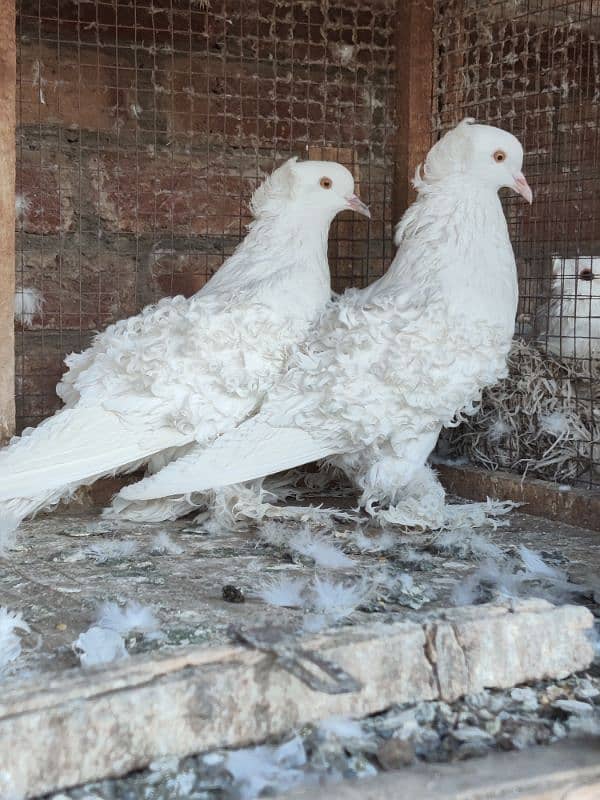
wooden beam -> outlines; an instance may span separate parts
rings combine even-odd
[[[14,305],[15,271],[15,140],[16,114],[16,38],[15,5],[14,0],[0,0],[0,221],[0,444],[14,432],[15,411],[14,390]]]
[[[393,210],[395,220],[399,219],[415,196],[411,184],[416,166],[421,163],[431,145],[432,89],[433,65],[433,0],[399,0],[396,42],[397,123],[396,174]]]
[[[474,501],[485,501],[487,497],[504,500],[510,500],[522,504],[521,511],[530,515],[585,528],[600,532],[600,492],[588,489],[569,487],[565,490],[558,484],[538,479],[526,478],[518,474],[502,471],[491,471],[480,467],[466,466],[453,466],[437,464],[433,466],[439,474],[441,482],[448,493]]]

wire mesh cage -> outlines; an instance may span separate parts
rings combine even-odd
[[[363,284],[383,271],[391,256],[391,191],[393,179],[394,1],[248,0],[171,0],[21,0],[17,6],[17,299],[16,390],[18,429],[35,424],[59,406],[54,390],[66,353],[86,347],[96,331],[165,295],[197,292],[239,242],[250,219],[247,202],[259,179],[289,155],[338,160],[353,171],[374,218],[370,225],[345,214],[334,224],[329,244],[334,289]]]
[[[374,217],[370,224],[348,214],[335,221],[330,238],[330,262],[335,290],[364,285],[383,272],[392,257],[392,193],[405,173],[393,177],[398,167],[396,100],[405,77],[397,69],[402,18],[396,0],[156,0],[19,0],[17,7],[17,287],[16,388],[18,429],[34,424],[58,408],[55,390],[66,353],[86,347],[96,331],[166,295],[190,294],[202,287],[244,235],[250,194],[262,176],[290,155],[338,160],[352,170]],[[425,33],[433,42],[430,142],[466,115],[511,130],[524,142],[526,174],[534,188],[535,204],[530,210],[512,196],[503,197],[519,270],[520,303],[508,379],[484,393],[480,414],[447,435],[441,452],[493,468],[499,467],[591,487],[600,487],[600,219],[599,197],[600,5],[596,0],[433,0],[433,27]]]
[[[452,0],[434,3],[434,65],[432,131],[434,138],[466,115],[508,129],[520,138],[525,148],[525,170],[536,197],[531,212],[513,197],[503,198],[519,270],[520,302],[508,379],[485,393],[480,414],[450,434],[449,451],[489,467],[506,467],[525,473],[592,486],[600,486],[600,251],[600,44],[600,2],[561,2],[557,0]]]

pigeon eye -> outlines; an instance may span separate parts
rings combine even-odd
[[[320,186],[325,189],[331,189],[333,184],[333,181],[328,177],[322,177],[320,180]]]
[[[496,150],[493,156],[494,160],[498,163],[504,162],[506,159],[506,153],[502,150]]]
[[[591,269],[587,268],[583,269],[579,272],[579,278],[580,280],[589,281],[593,280],[595,276],[594,275]]]

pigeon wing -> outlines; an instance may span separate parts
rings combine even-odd
[[[119,497],[128,500],[147,500],[204,491],[258,478],[329,456],[336,450],[329,439],[321,439],[313,432],[309,433],[295,426],[275,426],[259,415],[252,418],[237,428],[221,436],[208,448],[198,447],[165,467],[158,473],[121,490]]]

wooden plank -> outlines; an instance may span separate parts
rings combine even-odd
[[[43,687],[33,680],[15,686],[5,682],[0,700],[0,779],[5,793],[31,797],[100,778],[125,774],[162,756],[188,754],[222,746],[237,747],[285,733],[304,724],[336,715],[364,716],[387,708],[393,704],[440,698],[449,700],[487,686],[500,688],[543,677],[561,677],[589,666],[595,653],[590,635],[594,618],[585,608],[572,606],[556,608],[540,599],[510,603],[453,609],[415,621],[350,627],[302,640],[302,648],[322,655],[348,672],[363,688],[343,695],[315,691],[277,664],[272,655],[239,646],[216,648],[190,648],[171,655],[131,657],[128,661],[87,672],[72,670],[44,681]],[[490,651],[499,655],[490,660]]]
[[[525,479],[520,475],[503,471],[493,471],[471,466],[452,466],[435,464],[435,468],[447,492],[473,501],[485,501],[487,497],[503,500],[510,500],[523,504],[522,511],[533,516],[541,517],[600,532],[600,491],[568,487],[562,488],[558,485],[547,481],[529,478]]]
[[[464,763],[446,764],[420,764],[404,770],[381,775],[364,781],[348,781],[336,784],[319,796],[326,800],[384,800],[391,798],[408,798],[414,800],[492,800],[597,800],[600,796],[600,738],[595,738],[573,742],[562,742],[549,746],[529,748],[523,752],[494,753],[482,759],[473,759],[468,762],[468,769]],[[314,800],[315,792],[313,787],[285,795],[286,800]]]
[[[415,197],[411,182],[417,165],[422,162],[431,145],[432,92],[433,66],[433,0],[399,0],[396,43],[396,71],[397,93],[396,114],[398,127],[396,153],[396,175],[393,208],[394,218],[398,220]]]
[[[0,444],[14,432],[15,409],[14,394],[14,304],[15,270],[15,139],[16,113],[16,61],[15,6],[14,0],[0,0],[0,220]]]

